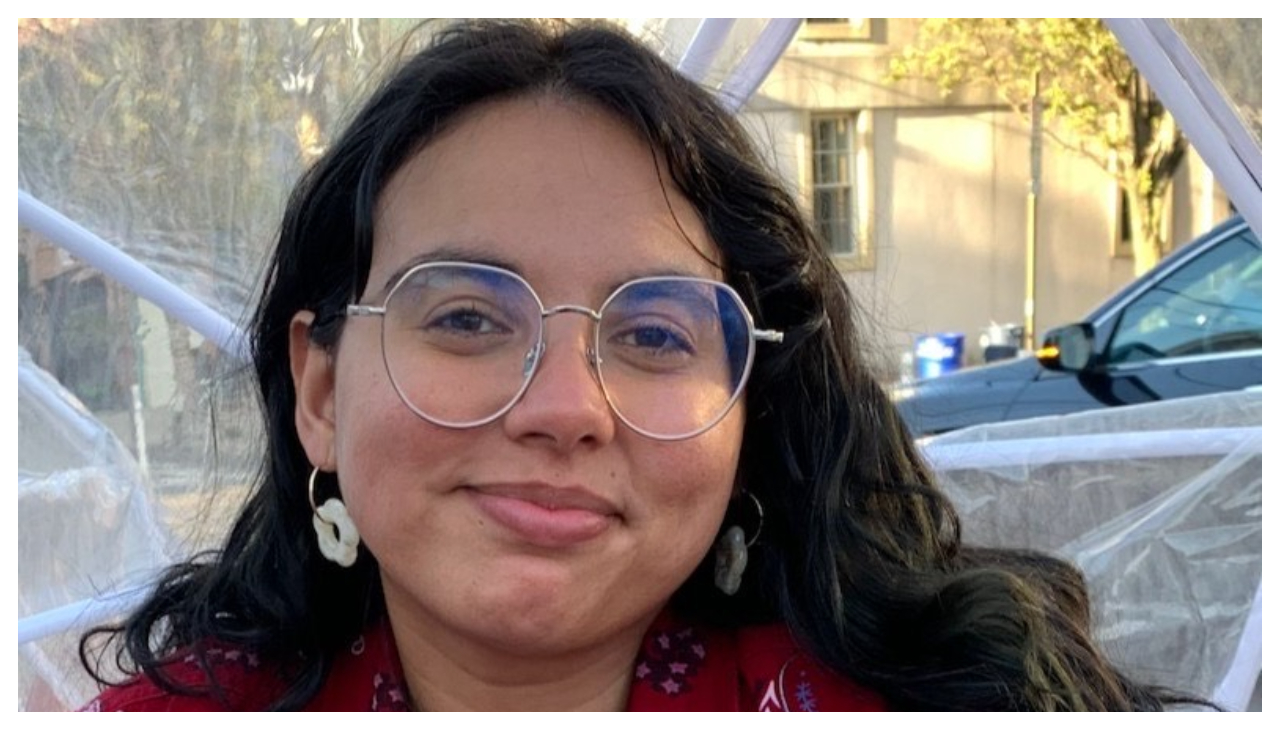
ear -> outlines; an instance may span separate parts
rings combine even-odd
[[[334,392],[334,367],[333,356],[328,350],[313,342],[310,336],[310,328],[314,318],[314,312],[303,310],[294,315],[290,325],[290,364],[295,393],[295,426],[301,443],[312,465],[324,471],[336,470],[334,454],[335,421]]]

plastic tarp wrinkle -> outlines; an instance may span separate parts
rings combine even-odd
[[[1200,694],[1235,710],[1245,709],[1261,669],[1259,589],[1262,565],[1261,392],[1241,392],[970,428],[938,437],[927,443],[926,453],[944,456],[935,462],[941,482],[960,512],[966,541],[979,545],[1036,548],[1073,560],[1084,570],[1092,594],[1095,631],[1112,659],[1140,680]],[[1044,443],[1054,443],[1053,459],[1042,458]],[[1022,461],[1015,458],[1022,443],[1033,444]],[[1101,455],[1095,445],[1100,439],[1111,447]]]

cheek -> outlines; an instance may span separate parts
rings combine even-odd
[[[387,380],[379,358],[368,363],[353,358],[338,364],[350,366],[338,372],[335,403],[335,454],[341,488],[349,509],[358,526],[373,529],[377,523],[395,519],[394,505],[432,481],[431,466],[440,464],[449,447],[448,434],[426,434],[432,427],[420,419],[405,406]]]
[[[652,487],[674,524],[670,537],[674,542],[688,542],[695,552],[699,544],[704,548],[713,541],[723,519],[726,507],[733,494],[741,443],[741,418],[736,409],[719,425],[707,433],[688,441],[671,444],[649,443],[661,454],[647,460],[657,468],[644,469],[644,478]]]
[[[435,427],[408,411],[398,400],[377,403],[377,410],[370,404],[361,404],[340,427],[338,461],[340,483],[349,512],[365,546],[383,566],[406,570],[405,566],[417,566],[450,545],[462,543],[470,525],[464,524],[456,510],[443,509],[451,488],[465,472],[469,434]]]

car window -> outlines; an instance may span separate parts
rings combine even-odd
[[[1246,228],[1240,233],[1207,250],[1131,302],[1123,311],[1105,356],[1108,364],[1130,363],[1162,358],[1261,348],[1262,338],[1262,261],[1260,243]]]

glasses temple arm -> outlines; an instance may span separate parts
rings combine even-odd
[[[753,329],[752,333],[755,340],[773,343],[780,343],[784,341],[784,333],[776,330],[767,330]]]
[[[361,305],[351,304],[346,307],[346,315],[350,317],[361,316],[376,316],[385,315],[387,309],[381,306]]]

